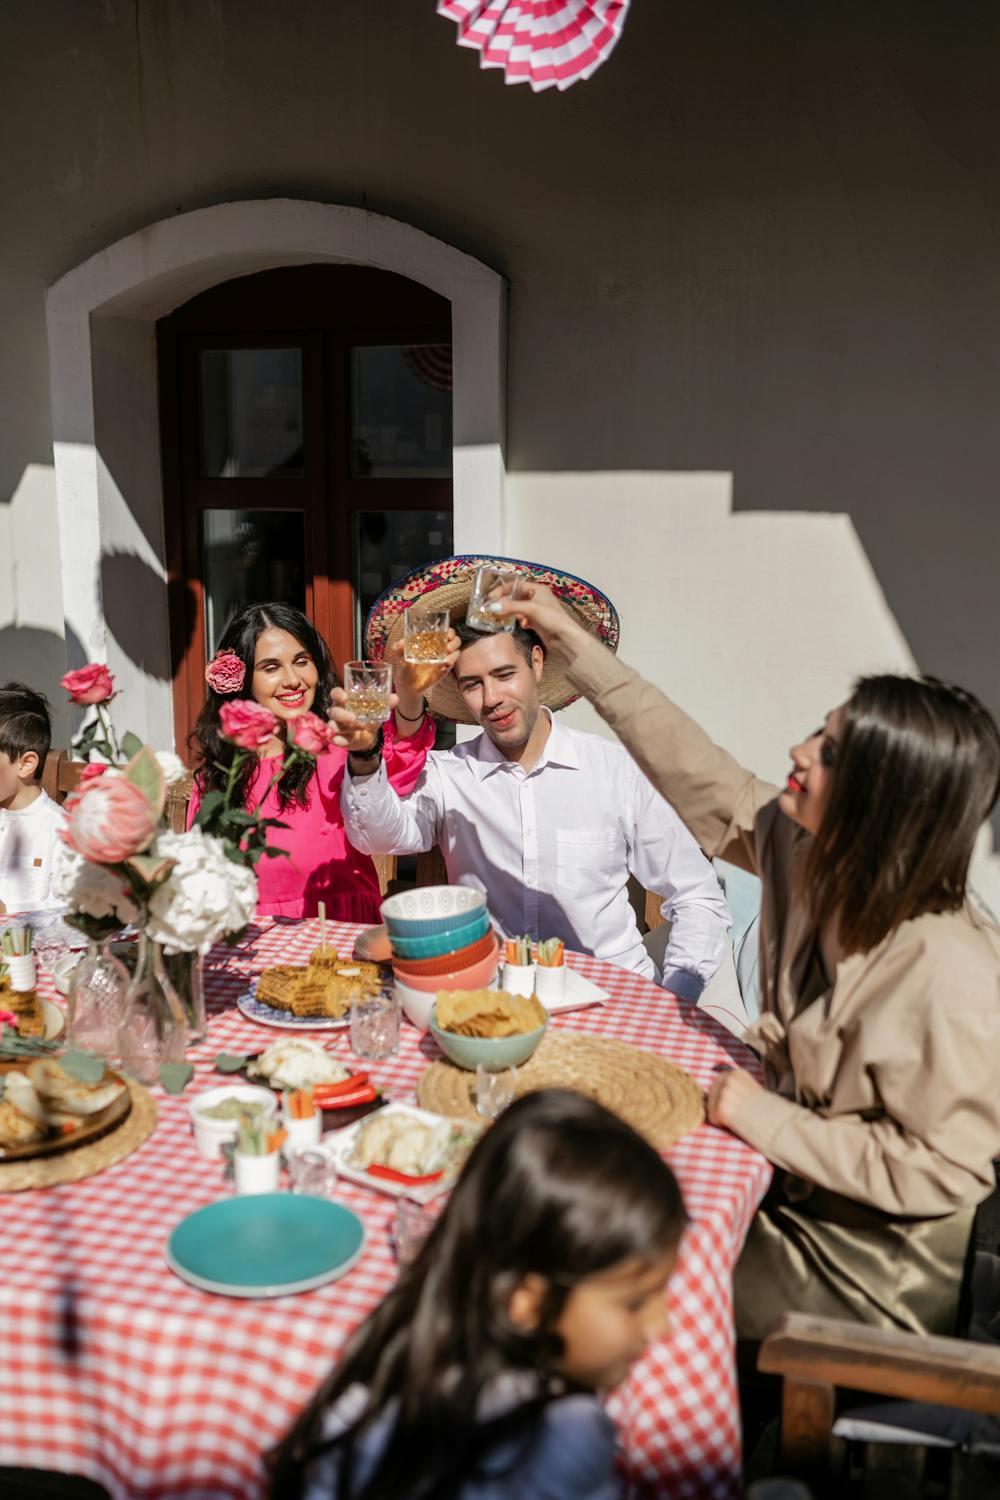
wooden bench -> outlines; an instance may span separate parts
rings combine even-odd
[[[46,758],[42,778],[42,787],[54,801],[62,803],[79,785],[86,763],[72,758],[71,752],[61,749],[50,751]],[[165,820],[172,831],[183,832],[186,827],[188,806],[193,786],[193,778],[189,772],[184,780],[168,787],[164,812]]]

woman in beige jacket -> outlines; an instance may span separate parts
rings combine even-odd
[[[791,750],[793,769],[782,791],[749,774],[660,692],[583,631],[548,590],[534,585],[528,598],[501,606],[501,613],[518,613],[565,662],[569,677],[620,737],[650,780],[678,811],[703,849],[760,875],[763,884],[760,949],[762,1014],[745,1039],[764,1057],[767,1087],[739,1068],[719,1074],[708,1095],[709,1118],[763,1151],[779,1170],[754,1221],[734,1276],[737,1331],[742,1338],[758,1339],[782,1312],[793,1309],[926,1333],[954,1332],[974,1208],[994,1188],[993,1159],[1000,1154],[1000,932],[966,902],[966,874],[976,833],[996,800],[1000,775],[1000,737],[992,718],[973,696],[937,683],[898,677],[867,678],[819,730]]]

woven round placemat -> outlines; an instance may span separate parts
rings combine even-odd
[[[0,1193],[53,1186],[80,1181],[97,1174],[124,1159],[146,1141],[156,1125],[157,1113],[155,1102],[143,1086],[127,1078],[132,1107],[122,1123],[91,1144],[56,1155],[31,1160],[0,1163]]]
[[[564,1087],[593,1098],[625,1120],[659,1150],[665,1150],[705,1119],[704,1093],[687,1071],[655,1055],[610,1038],[561,1031],[547,1035],[531,1059],[517,1070],[517,1096],[548,1087]],[[428,1066],[418,1083],[417,1096],[420,1107],[448,1116],[475,1119],[475,1074],[441,1059]]]

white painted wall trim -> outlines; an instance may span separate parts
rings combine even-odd
[[[111,553],[131,553],[164,579],[162,496],[158,447],[148,439],[158,431],[154,323],[180,304],[220,281],[280,266],[325,262],[371,266],[405,276],[448,298],[452,306],[455,547],[460,552],[505,553],[504,478],[506,289],[502,276],[461,251],[405,223],[358,209],[286,198],[220,204],[159,221],[97,253],[54,284],[46,296],[57,498],[67,639],[79,639],[84,659],[108,661],[122,691],[121,722],[163,745],[173,743],[170,683],[139,668],[109,631],[101,583],[103,561]],[[166,656],[166,589],[149,607],[150,648],[145,660]]]

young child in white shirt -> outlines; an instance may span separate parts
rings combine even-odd
[[[11,682],[0,688],[0,913],[47,909],[57,904],[51,894],[52,865],[56,842],[65,816],[61,808],[46,793],[40,783],[52,734],[46,698],[21,683]]]

